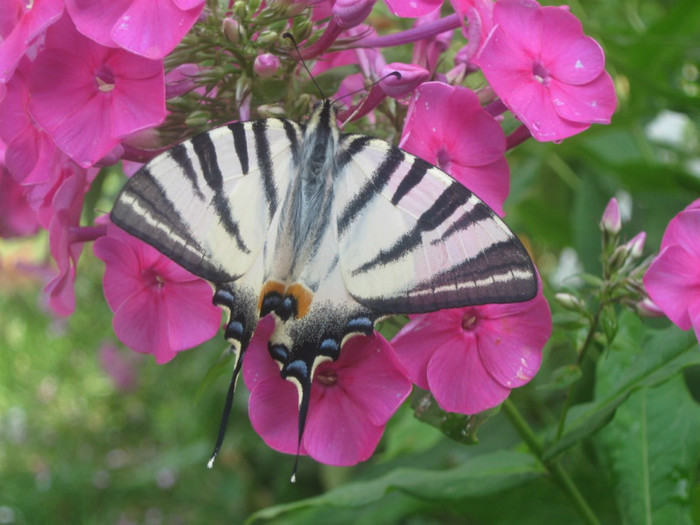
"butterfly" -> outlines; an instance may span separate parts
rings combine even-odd
[[[110,217],[114,224],[149,244],[182,267],[213,284],[213,302],[229,312],[224,334],[235,354],[233,373],[221,428],[210,466],[219,450],[243,356],[261,317],[271,314],[276,324],[268,344],[269,355],[279,364],[281,376],[297,385],[299,400],[298,440],[302,441],[314,371],[321,362],[337,359],[347,339],[357,335],[371,335],[378,320],[393,314],[409,314],[488,303],[520,302],[534,298],[538,289],[536,271],[526,249],[492,209],[461,184],[435,166],[384,141],[366,135],[341,133],[336,120],[336,107],[327,99],[317,105],[304,125],[281,117],[224,125],[172,147],[145,165],[128,181],[117,198]]]

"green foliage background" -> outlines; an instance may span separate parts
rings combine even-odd
[[[480,427],[476,446],[450,440],[436,428],[417,420],[408,404],[391,420],[376,456],[354,468],[333,468],[302,459],[296,485],[289,482],[293,459],[268,449],[251,429],[247,417],[245,388],[239,390],[230,431],[214,470],[206,470],[227,385],[223,375],[202,389],[203,379],[222,353],[223,342],[217,339],[160,367],[150,358],[135,360],[139,384],[128,392],[119,391],[98,364],[98,350],[104,342],[115,342],[101,288],[101,265],[86,248],[77,281],[78,309],[70,319],[53,319],[39,301],[39,281],[16,269],[16,260],[28,252],[34,259],[46,256],[46,238],[30,243],[2,242],[0,254],[0,523],[170,524],[209,523],[403,523],[412,525],[471,523],[519,524],[562,523],[699,524],[700,392],[700,354],[695,337],[660,320],[642,321],[627,312],[616,316],[617,332],[611,345],[600,344],[595,358],[584,361],[561,438],[554,438],[567,387],[552,372],[576,361],[573,346],[580,333],[559,323],[546,350],[542,370],[533,383],[512,393],[511,402]],[[593,0],[569,4],[587,32],[602,44],[619,94],[619,108],[611,126],[598,126],[559,145],[528,143],[511,152],[512,190],[507,206],[509,224],[531,244],[546,282],[563,248],[574,247],[587,273],[600,273],[598,220],[609,198],[624,189],[632,198],[632,216],[622,233],[629,238],[642,229],[648,233],[647,250],[656,250],[667,222],[700,194],[700,81],[700,4],[693,0]],[[682,142],[651,141],[646,127],[667,109],[686,119]],[[583,516],[553,472],[564,471],[594,515]],[[515,409],[534,433],[529,437],[517,432]]]

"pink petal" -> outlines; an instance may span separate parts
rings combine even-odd
[[[205,0],[173,0],[174,4],[181,10],[189,10],[202,5],[205,3]]]
[[[114,237],[107,235],[96,240],[93,245],[93,250],[96,256],[105,262],[106,267],[103,279],[103,286],[105,298],[111,309],[115,311],[130,297],[144,290],[144,284],[140,277],[140,265],[133,251],[128,244]]]
[[[493,379],[484,366],[479,356],[476,340],[472,337],[465,337],[464,343],[440,347],[430,361],[427,372],[430,390],[441,408],[447,411],[468,414],[474,414],[491,408],[502,402],[510,394],[510,389],[504,387]]]
[[[358,336],[351,339],[343,346],[338,363],[326,365],[337,369],[339,389],[360,408],[374,425],[384,425],[411,392],[411,383],[403,366],[396,356],[392,347],[381,335],[375,334],[369,337]],[[318,372],[322,372],[320,366]]]
[[[537,2],[528,0],[501,0],[495,3],[493,11],[493,23],[499,26],[507,33],[507,37],[513,47],[520,49],[524,53],[532,57],[539,56],[543,46],[543,28],[541,8]]]
[[[29,88],[31,95],[29,110],[40,126],[52,134],[67,115],[86,104],[96,94],[95,81],[86,63],[80,60],[77,55],[58,49],[47,49],[38,56],[34,63],[29,81]]]
[[[133,0],[128,9],[124,12],[111,31],[111,37],[118,45],[131,52],[148,58],[159,59],[169,53],[180,41],[196,21],[204,5],[202,1],[198,6],[186,11],[182,10],[171,1]]]
[[[575,122],[609,124],[616,107],[616,97],[613,83],[609,74],[603,71],[599,77],[587,84],[576,86],[562,83],[552,79],[549,85],[550,96],[557,114],[564,119]]]
[[[268,352],[267,347],[267,343],[274,328],[274,322],[271,316],[267,316],[259,321],[259,323],[245,355],[243,367],[243,378],[249,391],[251,391],[263,380],[269,378],[281,379],[279,368]]]
[[[504,102],[513,112],[528,128],[535,139],[539,141],[549,141],[562,140],[578,133],[591,126],[587,123],[579,123],[561,118],[557,112],[548,89],[534,80],[522,85],[519,89],[512,91]]]
[[[165,305],[165,313],[169,327],[170,346],[177,351],[194,347],[214,337],[219,330],[221,319],[221,311],[212,304],[212,289],[206,281],[198,278],[186,283],[178,283],[166,282],[161,291]]]
[[[290,454],[295,454],[297,450],[298,432],[298,403],[297,389],[292,383],[281,378],[278,371],[277,376],[264,379],[257,383],[250,393],[249,404],[249,418],[254,429],[263,439],[268,446],[278,451]],[[300,453],[306,454],[303,442]]]
[[[123,79],[115,86],[112,110],[113,120],[112,134],[117,137],[123,137],[131,133],[156,126],[163,122],[166,116],[165,99],[165,90],[162,67],[160,67],[160,78],[156,77],[152,79],[140,80]]]
[[[157,363],[162,364],[168,362],[176,355],[176,351],[170,346],[168,330],[168,322],[163,302],[158,296],[145,288],[143,290],[129,297],[114,313],[113,324],[114,332],[123,343],[133,350],[142,353],[152,353]]]
[[[662,249],[673,244],[677,244],[681,246],[691,254],[695,259],[700,260],[700,210],[689,207],[674,217],[670,222],[664,234],[661,246]]]
[[[307,423],[303,440],[305,448],[309,455],[318,461],[331,465],[342,466],[349,466],[368,459],[373,453],[385,427],[374,425],[371,421],[364,407],[359,406],[338,388],[327,388],[324,397],[312,399]]]
[[[453,177],[469,189],[496,212],[501,217],[504,215],[503,206],[508,195],[510,178],[509,175],[509,166],[505,157],[501,157],[500,159],[491,164],[476,167],[468,166],[463,167],[457,164],[451,166],[450,173]]]
[[[129,6],[133,0],[66,0],[66,8],[70,15],[78,31],[87,37],[104,46],[111,47],[116,47],[111,35],[112,28]]]
[[[700,260],[681,245],[670,245],[663,249],[659,255],[652,263],[644,277],[644,284],[650,297],[659,308],[668,316],[670,320],[682,329],[686,330],[690,329],[692,324],[688,309],[691,304],[695,304],[700,296]]]
[[[413,1],[401,0],[385,0],[386,5],[393,14],[399,17],[414,18],[427,15],[438,9],[442,4],[442,0],[417,0]]]
[[[495,319],[483,318],[478,321],[478,348],[482,363],[491,376],[503,386],[510,389],[527,384],[536,374],[542,361],[542,349],[551,335],[552,323],[550,310],[543,296],[538,295],[534,300],[514,305],[489,305],[488,310],[503,310],[504,315]]]
[[[588,83],[599,77],[603,70],[605,63],[605,59],[603,51],[599,44],[593,39],[584,35],[580,21],[569,12],[558,7],[545,7],[541,9],[542,16],[542,41],[547,43],[542,49],[541,61],[546,70],[560,82],[579,85]]]
[[[460,334],[455,334],[455,327],[460,326],[461,320],[461,310],[444,310],[438,313],[419,315],[411,319],[396,335],[392,340],[392,344],[400,360],[406,368],[412,381],[422,389],[429,389],[427,373],[428,365],[433,355],[438,349],[446,346],[451,347],[460,343],[461,339]]]

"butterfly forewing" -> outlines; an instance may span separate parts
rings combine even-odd
[[[253,122],[236,123],[210,131],[178,145],[151,161],[128,181],[117,200],[111,215],[112,221],[123,229],[151,245],[191,272],[215,283],[233,281],[241,277],[251,266],[265,243],[270,225],[282,198],[287,192],[291,175],[294,171],[301,131],[296,123],[279,119],[267,119]]]
[[[535,297],[537,286],[535,271],[527,252],[517,238],[493,211],[472,193],[444,172],[424,161],[380,140],[365,142],[360,150],[354,145],[363,140],[362,136],[351,135],[343,137],[344,147],[356,149],[346,168],[337,178],[338,226],[341,271],[348,291],[357,301],[381,313],[415,313],[468,305],[522,301]]]

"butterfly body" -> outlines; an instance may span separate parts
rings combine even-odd
[[[110,214],[114,223],[151,245],[193,273],[211,282],[215,289],[214,303],[230,311],[224,334],[238,355],[229,397],[241,366],[241,358],[261,316],[273,314],[276,326],[268,345],[270,355],[280,366],[282,376],[298,385],[300,409],[299,436],[303,433],[314,369],[322,361],[337,358],[346,340],[358,334],[370,335],[378,318],[397,313],[416,313],[483,303],[525,301],[537,293],[536,273],[526,250],[495,213],[467,189],[438,168],[383,141],[363,135],[340,134],[332,104],[326,100],[314,110],[305,126],[286,119],[266,119],[223,126],[178,145],[151,161],[127,182]]]

